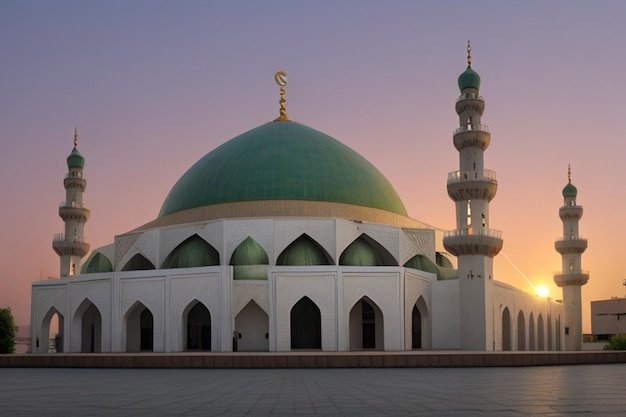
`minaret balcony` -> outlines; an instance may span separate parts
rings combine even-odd
[[[65,189],[79,188],[83,193],[86,188],[86,180],[81,176],[75,175],[78,173],[70,173],[65,176],[64,181],[64,185]]]
[[[453,171],[448,174],[447,185],[448,194],[452,200],[456,201],[471,200],[485,200],[490,201],[495,197],[497,189],[497,184],[496,173],[491,170],[476,171],[475,169],[468,171]]]
[[[90,210],[87,206],[73,202],[61,202],[59,205],[59,216],[64,220],[74,220],[82,222],[86,222],[89,218],[90,214]]]
[[[76,256],[83,257],[89,252],[90,246],[84,239],[76,238],[66,238],[64,234],[60,233],[54,235],[53,242],[53,248],[59,256]]]
[[[566,254],[580,254],[584,252],[587,248],[588,243],[586,239],[581,237],[575,236],[565,237],[560,237],[555,240],[555,248],[561,255]]]
[[[588,282],[589,278],[589,272],[584,270],[574,271],[566,273],[559,271],[554,273],[554,281],[556,285],[560,287],[567,286],[579,286],[584,285]]]
[[[467,147],[474,146],[484,151],[489,146],[490,142],[490,135],[488,126],[484,125],[468,125],[466,126],[462,126],[454,130],[453,135],[453,140],[455,148],[459,151]]]
[[[579,205],[565,205],[559,208],[559,215],[562,220],[577,220],[581,218],[583,213],[583,207]]]
[[[458,229],[444,232],[443,244],[446,250],[450,253],[456,256],[465,255],[482,255],[492,257],[499,253],[503,245],[502,232],[498,230],[481,228],[482,229],[474,229],[470,227],[465,229]]]
[[[456,101],[456,106],[455,106],[457,114],[460,114],[468,110],[472,110],[477,112],[482,115],[484,111],[485,103],[483,97],[476,93],[466,93],[459,96]]]

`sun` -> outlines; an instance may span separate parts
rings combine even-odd
[[[544,285],[539,285],[535,287],[535,289],[536,295],[542,298],[544,298],[548,297],[549,293],[550,292],[548,287]]]

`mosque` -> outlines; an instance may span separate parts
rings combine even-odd
[[[82,233],[91,212],[82,201],[86,186],[85,159],[78,151],[76,132],[65,178],[66,199],[58,209],[66,231],[54,237],[53,248],[60,257],[60,278],[32,283],[31,331],[32,353],[47,353],[52,316],[58,317],[57,352],[111,352],[258,351],[285,352],[297,350],[332,351],[489,350],[575,350],[580,333],[580,288],[589,276],[580,269],[580,255],[588,242],[578,237],[578,221],[583,209],[575,203],[576,189],[570,182],[563,191],[565,203],[560,210],[565,237],[555,243],[564,258],[564,272],[554,279],[564,290],[564,303],[531,295],[498,280],[492,262],[503,246],[502,233],[490,226],[489,205],[497,190],[496,173],[484,167],[484,153],[491,141],[490,129],[481,121],[486,101],[479,95],[480,77],[472,68],[468,43],[468,66],[458,79],[460,94],[454,105],[460,121],[453,134],[453,144],[459,154],[459,168],[447,175],[447,190],[456,207],[456,230],[443,231],[409,217],[399,195],[379,170],[353,150],[320,131],[288,119],[285,103],[286,73],[278,72],[275,78],[280,87],[280,117],[223,143],[190,167],[169,192],[156,219],[115,237],[112,244],[91,250]]]

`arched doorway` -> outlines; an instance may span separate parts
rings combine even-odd
[[[524,316],[521,310],[518,315],[517,324],[517,350],[522,351],[526,350],[525,325],[525,321]]]
[[[533,313],[531,313],[529,317],[529,350],[532,351],[536,350],[535,337],[535,325]]]
[[[382,312],[378,306],[367,297],[363,297],[352,308],[349,315],[349,332],[350,350],[382,350],[384,347],[384,325]]]
[[[183,327],[185,331],[184,345],[186,350],[211,351],[211,316],[209,310],[200,302],[196,300],[195,303],[190,304],[187,308],[184,315],[185,323]]]
[[[511,320],[510,313],[508,307],[505,307],[502,313],[502,351],[508,351],[512,350],[511,345],[511,339],[512,335],[511,328]]]
[[[98,309],[89,299],[85,299],[76,311],[74,320],[77,325],[72,327],[75,329],[80,329],[80,338],[81,342],[80,347],[80,352],[87,353],[101,352],[102,338],[102,320],[101,315]]]
[[[319,308],[312,300],[305,296],[296,303],[292,308],[290,314],[290,327],[291,349],[321,349],[321,314]]]
[[[153,351],[154,329],[153,316],[150,310],[138,301],[128,312],[126,315],[126,352]]]
[[[239,313],[235,319],[235,327],[237,347],[237,351],[269,351],[269,320],[268,316],[265,312],[255,301],[251,300]]]
[[[541,350],[545,350],[544,333],[544,327],[543,318],[541,314],[539,314],[537,322],[537,349],[543,351]]]
[[[430,341],[428,323],[428,309],[424,299],[421,295],[412,309],[411,320],[411,349],[428,349],[430,345]]]
[[[41,328],[40,337],[35,341],[36,351],[42,353],[63,353],[64,333],[64,317],[56,308],[52,307],[44,317]]]
[[[553,351],[553,324],[551,318],[551,317],[548,313],[546,325],[547,327],[547,349],[551,351],[552,349]]]

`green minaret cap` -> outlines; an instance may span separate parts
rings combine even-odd
[[[571,182],[571,169],[569,164],[568,166],[568,184],[564,187],[562,193],[564,198],[565,197],[576,197],[577,195],[577,189]]]
[[[67,158],[67,162],[68,168],[84,168],[85,159],[79,152],[75,146],[72,151],[68,157]]]
[[[481,82],[479,74],[477,73],[468,65],[467,69],[459,76],[458,81],[458,85],[461,92],[468,88],[473,88],[479,90],[480,86],[480,82]]]
[[[82,156],[77,149],[78,141],[77,127],[76,129],[75,127],[73,144],[74,144],[73,150],[67,158],[67,162],[68,168],[84,168],[84,164],[85,160],[83,156]]]
[[[470,41],[468,39],[467,50],[467,61],[468,65],[466,70],[459,76],[458,81],[458,85],[461,92],[468,88],[473,88],[479,91],[480,85],[480,77],[471,67],[472,62],[471,49]]]

